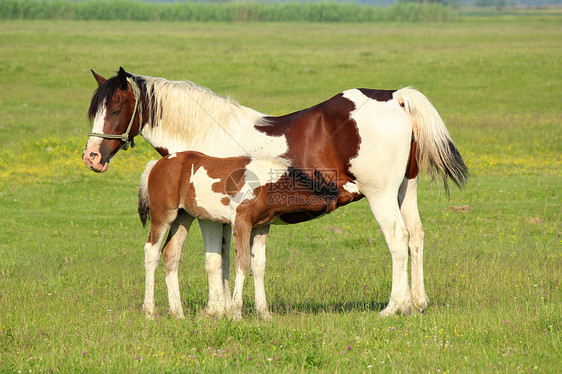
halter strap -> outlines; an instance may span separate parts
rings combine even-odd
[[[121,149],[126,150],[130,147],[133,148],[135,145],[133,138],[129,139],[129,135],[137,112],[138,110],[139,118],[139,129],[138,133],[141,133],[142,129],[142,105],[139,105],[140,99],[140,89],[136,83],[131,77],[127,77],[127,81],[131,84],[135,101],[134,109],[128,126],[126,132],[120,135],[114,134],[107,134],[91,132],[87,136],[94,136],[106,139],[114,139],[123,141],[124,143]]]

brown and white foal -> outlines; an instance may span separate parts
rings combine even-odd
[[[178,264],[181,250],[191,224],[194,218],[232,225],[235,248],[236,279],[232,302],[232,317],[240,320],[242,316],[242,295],[244,279],[249,268],[251,246],[254,241],[261,240],[267,236],[269,226],[281,215],[291,213],[320,215],[331,211],[338,206],[359,199],[361,195],[338,185],[336,178],[328,180],[319,173],[311,177],[288,165],[286,161],[279,159],[260,160],[247,157],[215,158],[198,152],[187,151],[174,153],[159,160],[149,162],[142,176],[139,194],[139,214],[144,226],[150,213],[151,219],[151,229],[145,248],[146,287],[143,307],[148,317],[153,316],[155,310],[154,299],[154,277],[166,231],[171,230],[162,251],[164,260],[171,315],[182,318],[183,314],[179,293],[178,276]],[[256,309],[265,306],[266,310],[256,310],[260,316],[269,316],[266,300],[257,300],[264,295],[263,283],[265,264],[253,264],[254,277],[256,289]]]

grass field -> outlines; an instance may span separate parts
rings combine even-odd
[[[263,372],[316,370],[330,372],[558,372],[562,364],[561,329],[561,287],[562,277],[561,218],[562,20],[558,14],[537,16],[465,19],[443,24],[231,24],[33,21],[0,21],[0,372]],[[420,210],[426,234],[425,255],[426,288],[432,304],[424,315],[378,318],[390,294],[391,266],[389,251],[365,201],[352,204],[321,219],[296,226],[273,227],[268,244],[266,285],[273,321],[264,323],[253,316],[253,279],[246,281],[244,322],[205,319],[198,314],[206,302],[207,286],[201,235],[195,224],[185,247],[180,268],[180,286],[187,319],[180,321],[168,317],[163,268],[159,267],[156,292],[158,319],[147,322],[141,309],[144,290],[143,246],[147,235],[136,215],[138,180],[146,162],[157,154],[140,138],[135,149],[119,153],[106,174],[94,175],[80,160],[90,126],[85,115],[96,84],[88,69],[109,77],[121,66],[134,73],[195,81],[264,113],[281,114],[313,105],[345,89],[355,87],[387,88],[416,87],[430,98],[443,117],[472,174],[464,193],[455,189],[450,198],[424,177],[420,190]]]

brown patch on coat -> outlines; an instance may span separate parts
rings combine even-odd
[[[349,115],[356,109],[355,104],[340,93],[328,100],[313,107],[278,117],[266,117],[263,124],[255,127],[270,136],[285,136],[288,144],[288,150],[282,157],[289,159],[294,169],[311,181],[322,184],[322,180],[330,181],[332,188],[330,193],[323,191],[309,191],[312,196],[326,195],[323,203],[311,204],[318,208],[306,207],[306,212],[284,212],[280,217],[285,223],[295,223],[309,220],[330,212],[338,207],[360,199],[363,195],[350,193],[341,187],[347,183],[356,181],[349,169],[351,160],[358,155],[361,140],[356,122]],[[372,98],[377,98],[387,100],[390,94],[385,91],[364,90],[363,93]],[[328,198],[331,193],[334,198]],[[302,153],[301,149],[308,149]]]
[[[229,174],[224,182],[224,192],[228,195],[234,197],[237,193],[241,191],[245,183],[245,175],[246,169],[237,169],[229,173]]]
[[[407,179],[413,179],[417,177],[419,173],[419,170],[417,162],[417,143],[412,134],[412,141],[410,149],[410,152],[407,165],[406,167],[406,171],[405,175]]]
[[[349,171],[349,161],[357,156],[361,139],[355,121],[350,118],[350,114],[355,108],[354,103],[346,98],[340,93],[332,98],[313,107],[278,117],[265,117],[264,121],[266,125],[257,126],[256,129],[270,136],[285,136],[288,144],[288,151],[282,157],[289,159],[294,167],[303,170],[338,170],[338,179],[354,180],[353,176]],[[302,152],[302,149],[307,149],[307,152]]]
[[[244,178],[245,168],[251,160],[246,157],[239,157],[217,158],[211,157],[199,152],[188,152],[190,162],[193,162],[195,172],[200,167],[204,168],[209,178],[220,180],[211,185],[211,191],[222,194],[227,196],[221,200],[222,204],[226,206],[230,203],[228,196],[234,197],[241,190],[245,183]]]
[[[377,101],[382,102],[386,102],[392,100],[396,91],[397,90],[387,90],[373,89],[362,88],[358,89],[360,91],[366,96]],[[403,102],[402,105],[403,107]]]
[[[266,184],[255,189],[254,193],[256,198],[237,207],[237,214],[242,213],[251,218],[253,225],[268,224],[278,219],[288,224],[298,223],[310,220],[329,213],[339,206],[345,205],[352,201],[359,200],[363,195],[350,193],[344,189],[342,184],[331,183],[321,188],[309,188],[300,184],[294,179],[298,174],[290,170],[276,182]]]
[[[161,147],[155,147],[155,150],[163,157],[164,157],[170,154],[167,148]]]

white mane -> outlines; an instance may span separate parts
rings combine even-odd
[[[263,114],[239,104],[229,98],[220,97],[209,89],[187,81],[169,81],[165,79],[142,76],[146,83],[146,91],[149,99],[148,108],[148,117],[153,121],[152,126],[153,131],[166,133],[168,137],[175,138],[176,142],[186,145],[194,145],[211,137],[218,132],[219,134],[230,133],[234,131],[232,127],[246,122],[255,123]]]

